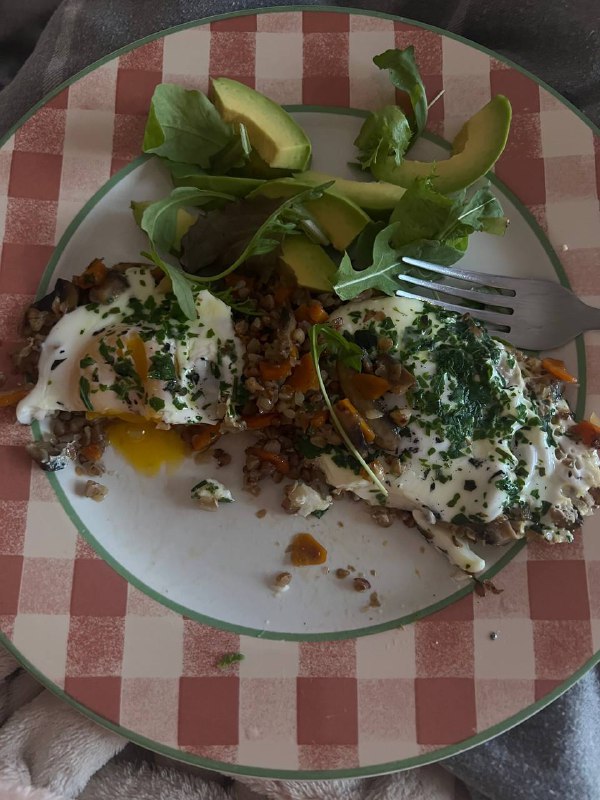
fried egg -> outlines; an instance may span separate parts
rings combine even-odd
[[[591,513],[596,502],[590,489],[600,486],[600,460],[597,452],[567,435],[574,420],[556,384],[539,380],[524,356],[494,339],[473,321],[425,304],[397,298],[375,298],[348,304],[337,312],[338,326],[368,352],[380,357],[382,341],[386,355],[405,366],[414,378],[414,384],[405,393],[388,392],[372,411],[371,425],[388,425],[398,458],[393,472],[383,458],[379,458],[380,477],[387,493],[356,470],[356,462],[338,453],[323,453],[318,460],[329,484],[357,495],[373,505],[386,505],[412,512],[422,532],[466,571],[479,572],[484,566],[483,560],[472,553],[462,535],[499,544],[500,530],[516,540],[530,530],[551,541],[569,541],[583,517]],[[407,421],[394,425],[393,418]]]
[[[163,285],[156,286],[147,269],[135,267],[124,273],[130,286],[109,305],[90,303],[65,314],[52,329],[43,343],[39,364],[39,376],[35,387],[17,406],[17,419],[26,425],[61,410],[86,412],[101,416],[135,420],[143,419],[166,424],[217,424],[229,413],[242,357],[241,346],[235,335],[230,308],[206,289],[196,294],[197,321],[190,321],[183,316],[172,293]]]

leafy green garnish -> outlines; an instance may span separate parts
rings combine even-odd
[[[401,275],[413,270],[402,262],[402,257],[407,256],[443,265],[452,265],[462,257],[467,248],[469,235],[476,231],[503,232],[506,226],[501,206],[488,187],[481,188],[467,200],[464,191],[452,197],[445,196],[434,189],[430,179],[417,179],[407,190],[392,213],[390,224],[376,235],[373,242],[372,261],[366,268],[356,270],[348,253],[343,256],[335,278],[334,288],[341,300],[350,300],[366,289],[376,289],[392,297],[402,285]]]
[[[136,221],[143,231],[147,233],[151,243],[156,250],[167,252],[180,250],[182,236],[186,231],[178,219],[179,210],[189,207],[199,207],[216,200],[228,202],[236,200],[231,196],[223,193],[183,186],[173,189],[169,195],[155,202],[147,203],[132,202],[131,207]],[[189,224],[194,223],[191,218]]]
[[[236,300],[230,287],[223,290],[215,290],[209,284],[206,288],[210,291],[213,296],[219,299],[235,311],[250,316],[262,316],[265,312],[257,306],[256,302],[249,298],[242,300]]]
[[[354,143],[359,150],[358,160],[363,169],[367,169],[379,158],[393,157],[398,166],[401,162],[404,154],[407,150],[413,134],[407,118],[403,111],[397,106],[388,106],[377,112],[372,112],[362,125],[360,132]]]
[[[218,175],[225,175],[231,168],[242,167],[247,161],[251,152],[251,147],[246,127],[243,123],[239,123],[235,132],[234,137],[220,152],[215,155],[211,162],[211,172]]]
[[[152,409],[158,412],[159,411],[165,408],[165,402],[163,399],[156,397],[151,397],[148,402]]]
[[[387,69],[392,83],[397,89],[407,94],[411,104],[414,118],[413,127],[413,132],[417,137],[422,133],[426,125],[428,108],[425,88],[414,57],[414,48],[412,45],[404,49],[390,49],[374,57],[373,62],[381,69]]]
[[[79,380],[79,392],[80,398],[85,408],[90,411],[93,411],[93,406],[89,398],[90,387],[90,383],[88,379],[83,376],[81,376]]]
[[[362,349],[356,344],[350,341],[326,324],[316,324],[311,327],[309,334],[311,353],[317,374],[320,389],[334,425],[349,451],[362,467],[371,480],[386,497],[388,495],[388,491],[356,448],[348,436],[336,413],[325,386],[319,362],[322,355],[326,350],[350,368],[361,371],[362,355]]]
[[[151,356],[150,366],[148,372],[148,377],[167,382],[177,379],[177,375],[172,356],[168,353],[158,352]]]
[[[187,318],[192,321],[197,320],[197,311],[191,284],[188,276],[177,266],[170,263],[162,258],[153,247],[150,252],[142,252],[141,255],[151,261],[162,270],[171,282],[173,292],[182,311]]]
[[[178,162],[194,164],[206,169],[210,167],[212,158],[236,138],[232,126],[224,122],[214,106],[202,92],[195,90],[188,90],[176,84],[163,83],[156,86],[152,99],[144,133],[143,151],[165,157]]]
[[[246,658],[242,653],[238,652],[224,654],[216,663],[217,668],[222,669],[226,669],[226,668],[242,661]]]
[[[331,181],[306,190],[281,202],[253,232],[248,241],[244,244],[240,254],[227,267],[216,274],[206,276],[194,275],[189,278],[199,283],[208,283],[226,277],[251,258],[269,253],[279,246],[284,236],[295,232],[300,218],[298,210],[304,202],[320,198],[324,191],[332,185]],[[184,243],[185,265],[189,267],[202,263],[202,259],[196,256],[195,251],[198,247],[206,247],[206,239],[215,230],[215,217],[216,213],[200,219],[190,228]],[[237,209],[251,209],[257,206],[256,200],[239,201],[235,207],[231,206],[223,211],[226,219]],[[217,245],[222,249],[228,248],[230,244],[224,233]],[[233,229],[229,235],[235,237],[239,234]],[[235,241],[239,243],[239,236]]]

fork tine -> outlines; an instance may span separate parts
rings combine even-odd
[[[514,293],[514,288],[511,284],[515,280],[507,279],[501,276],[475,272],[454,268],[450,268],[406,256],[401,259],[404,263],[452,277],[471,282],[495,288],[509,290]]]
[[[468,314],[474,318],[480,320],[493,323],[498,326],[509,330],[507,323],[512,318],[508,315],[497,312],[492,312],[484,310],[467,308],[467,307],[442,301],[436,299],[431,301],[421,296],[399,289],[394,294],[409,299],[427,303],[428,302],[437,307],[441,307],[450,311],[461,314]]]
[[[450,285],[428,281],[409,275],[402,274],[398,276],[401,281],[409,283],[435,291],[457,297],[492,306],[496,306],[512,308],[509,301],[514,298],[503,295],[493,295],[489,293],[477,291],[474,289],[464,289]]]

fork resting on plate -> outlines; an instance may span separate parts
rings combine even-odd
[[[398,277],[415,291],[399,289],[395,294],[410,299],[422,300],[454,312],[466,313],[485,323],[490,333],[518,347],[530,350],[550,350],[564,345],[586,330],[600,330],[600,309],[585,304],[568,289],[550,280],[507,277],[442,266],[408,257],[402,257],[404,264],[417,267],[424,273],[432,273],[432,280],[404,273]],[[470,301],[469,306],[452,302],[452,298]],[[446,283],[444,279],[452,279],[454,283]]]

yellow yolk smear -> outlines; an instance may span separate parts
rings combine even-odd
[[[140,418],[138,422],[118,420],[108,426],[107,435],[109,442],[124,459],[139,472],[150,477],[157,475],[164,464],[168,474],[172,474],[183,460],[186,454],[185,444],[176,430],[166,430],[158,429],[153,422]]]

